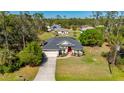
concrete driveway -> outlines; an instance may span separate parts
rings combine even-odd
[[[47,59],[47,61],[42,64],[39,69],[39,71],[36,76],[34,80],[35,81],[55,81],[55,77],[56,63],[57,53],[55,52],[54,51],[52,55],[52,52],[49,56],[49,54],[47,55],[46,53]]]

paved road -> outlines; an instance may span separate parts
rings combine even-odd
[[[36,76],[34,80],[35,81],[55,81],[55,76],[56,62],[56,58],[58,57],[48,57],[47,61],[43,64],[40,66],[39,71]]]

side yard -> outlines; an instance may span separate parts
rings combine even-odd
[[[32,80],[35,78],[35,77],[38,71],[39,67],[31,67],[27,66],[25,67],[24,67],[20,69],[19,70],[12,73],[5,73],[4,75],[0,74],[0,80],[3,81],[20,81],[29,80],[27,81]]]
[[[0,81],[18,81],[22,80],[22,81],[26,80],[30,81],[28,80],[34,80],[35,77],[39,70],[39,66],[34,67],[26,66],[19,69],[19,70],[12,73],[10,73],[0,74]],[[40,40],[48,40],[50,38],[55,36],[55,35],[52,31],[52,33],[45,32],[42,34],[41,35],[39,32],[38,37]]]
[[[58,59],[57,61],[56,76],[56,80],[60,81],[63,80],[68,80],[66,81],[71,80],[69,81],[74,80],[124,80],[124,72],[123,72],[116,67],[112,67],[113,73],[114,74],[110,74],[107,62],[107,60],[103,57],[101,55],[102,52],[106,52],[110,50],[109,49],[106,45],[105,42],[102,47],[86,47],[84,48],[85,54],[85,55],[81,57],[73,57],[62,59]]]

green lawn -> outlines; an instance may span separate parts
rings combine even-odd
[[[70,30],[70,31],[68,35],[68,36],[73,37],[78,40],[79,40],[80,32],[79,30],[73,31],[75,30]]]
[[[104,46],[100,48],[98,47],[90,48],[92,47],[86,47],[84,48],[85,52],[85,55],[81,57],[72,57],[64,59],[57,59],[56,77],[56,80],[65,80],[69,81],[74,80],[124,80],[124,72],[117,68],[118,67],[113,66],[112,68],[113,74],[110,74],[108,66],[106,59],[101,56],[101,52],[103,51],[105,52],[109,51],[109,48],[108,48]]]
[[[38,71],[39,67],[31,67],[27,66],[22,68],[18,71],[16,71],[12,73],[5,73],[4,75],[0,74],[0,81],[23,81],[24,79],[24,78],[29,81],[29,80],[33,80],[35,77]]]
[[[53,37],[55,37],[56,33],[55,35],[55,32],[45,32],[41,34],[39,32],[38,34],[38,38],[41,40],[47,40]]]
[[[46,32],[40,33],[37,34],[39,39],[42,40],[47,40],[51,38],[56,36],[56,32],[54,31],[50,32]],[[78,40],[78,39],[80,35],[80,31],[79,30],[73,31],[75,30],[70,30],[69,34],[68,35],[69,37],[73,37]],[[75,32],[75,37],[74,35]]]

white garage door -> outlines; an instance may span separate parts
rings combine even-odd
[[[59,52],[57,51],[43,51],[46,55],[48,57],[57,57]]]

